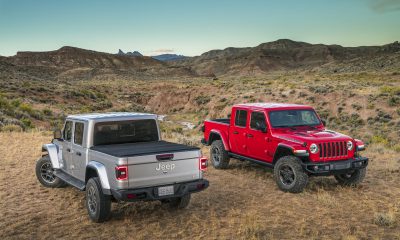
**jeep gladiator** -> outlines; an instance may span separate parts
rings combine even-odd
[[[217,169],[226,169],[231,158],[255,162],[274,169],[274,178],[279,188],[284,191],[296,193],[303,191],[308,181],[309,176],[324,176],[333,175],[341,185],[356,185],[362,182],[365,176],[368,163],[368,158],[360,156],[359,152],[365,149],[363,141],[326,129],[323,122],[313,108],[309,106],[293,104],[265,103],[254,103],[233,105],[230,118],[206,120],[202,128],[204,135],[202,143],[206,145],[211,145],[210,156],[213,166]]]
[[[36,174],[40,183],[46,187],[59,187],[68,184],[86,192],[86,206],[90,219],[96,222],[102,222],[108,219],[110,214],[112,201],[123,201],[158,200],[169,205],[174,208],[185,208],[189,203],[191,194],[206,189],[209,184],[207,180],[203,179],[203,172],[207,167],[207,159],[203,157],[199,148],[169,142],[161,140],[160,131],[156,115],[140,113],[107,113],[103,114],[84,114],[67,116],[63,130],[55,131],[53,142],[42,146],[43,156],[36,163]]]

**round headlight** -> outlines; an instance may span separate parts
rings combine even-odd
[[[318,148],[317,144],[314,143],[310,145],[310,152],[314,154],[317,153],[319,149]]]
[[[353,149],[353,142],[352,141],[348,141],[347,144],[347,148],[349,151]]]

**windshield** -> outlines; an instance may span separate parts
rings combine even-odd
[[[317,116],[315,112],[312,110],[285,110],[281,111],[273,111],[269,113],[269,117],[270,121],[272,127],[285,127],[306,126],[313,126],[320,125],[320,121]]]
[[[127,121],[105,122],[96,123],[94,127],[94,140],[93,145],[105,145],[118,144],[129,143],[159,141],[157,125],[155,120],[151,119],[146,119],[144,120],[131,120]]]

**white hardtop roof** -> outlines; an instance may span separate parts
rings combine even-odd
[[[82,114],[70,115],[66,118],[71,119],[82,120],[86,121],[93,120],[98,120],[115,119],[120,118],[124,119],[131,118],[142,118],[144,117],[155,118],[158,116],[154,114],[145,113],[127,112],[109,112],[107,113],[94,113]]]

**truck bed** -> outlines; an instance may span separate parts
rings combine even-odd
[[[228,118],[221,118],[217,119],[212,119],[208,121],[222,123],[224,124],[228,124],[229,126],[230,122],[230,119]]]
[[[104,145],[94,146],[90,149],[100,152],[113,156],[118,157],[131,157],[135,156],[148,155],[162,153],[167,153],[187,151],[198,150],[200,149],[196,147],[187,146],[182,144],[173,143],[165,141],[155,141],[151,142],[129,143],[122,144]]]

